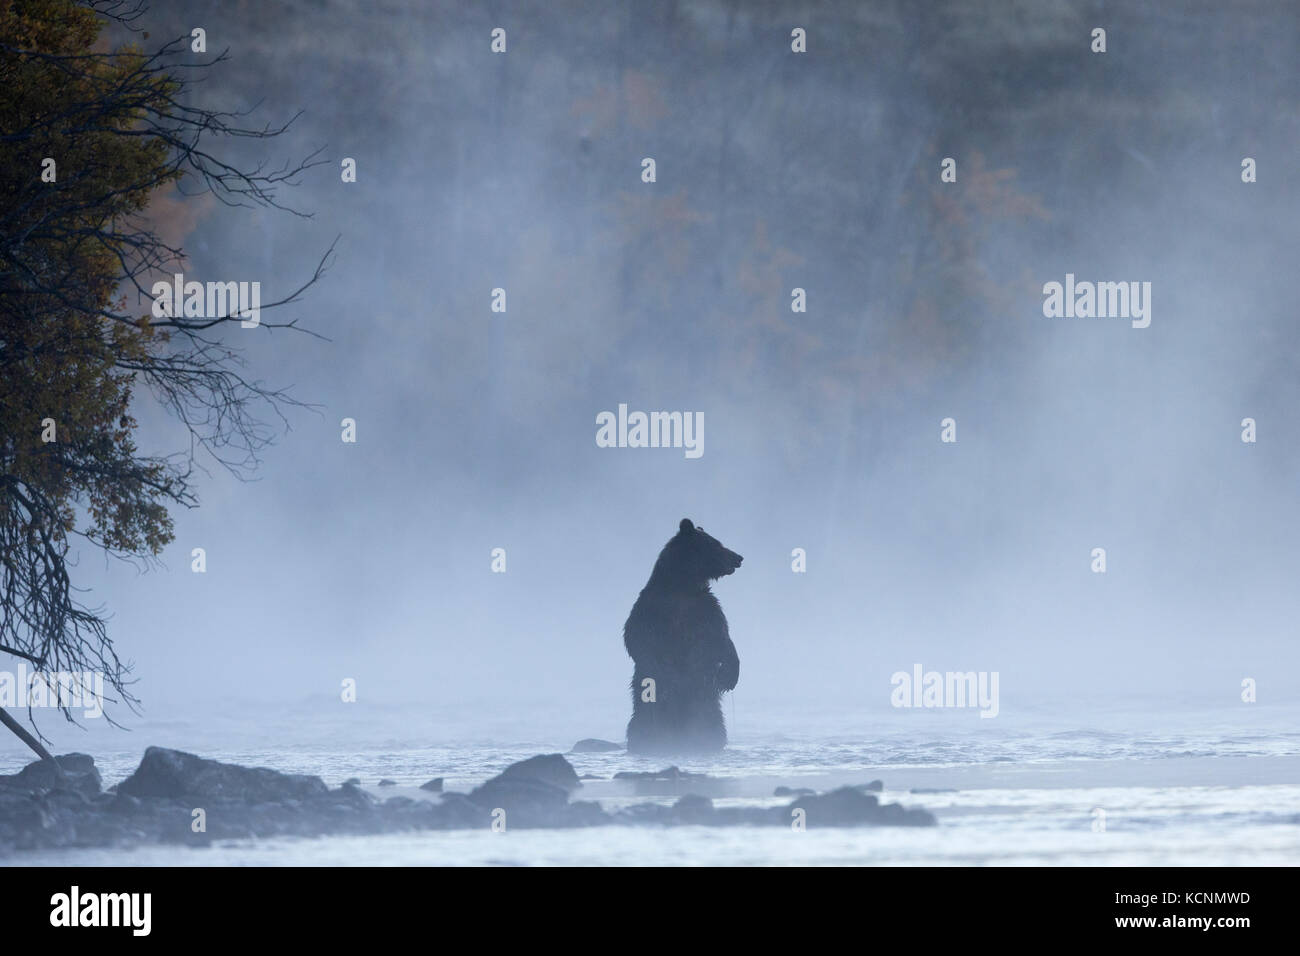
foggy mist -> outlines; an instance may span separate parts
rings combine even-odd
[[[230,329],[253,378],[288,386],[316,411],[297,410],[249,483],[209,462],[198,510],[176,514],[176,540],[147,573],[84,550],[78,568],[90,605],[105,604],[118,651],[134,661],[144,718],[112,711],[127,727],[274,705],[304,721],[337,720],[340,681],[356,679],[359,708],[401,704],[428,718],[406,732],[439,740],[457,727],[530,721],[549,733],[621,738],[632,670],[620,629],[661,548],[685,516],[746,557],[743,569],[715,585],[741,659],[740,684],[723,706],[734,737],[825,713],[872,736],[918,714],[890,707],[891,674],[912,669],[999,672],[1003,719],[1032,715],[1082,727],[1111,705],[1232,706],[1246,677],[1259,681],[1261,709],[1300,692],[1297,570],[1296,181],[1299,10],[1285,3],[1046,3],[752,3],[495,3],[471,10],[412,2],[159,4],[145,28],[160,38],[207,26],[209,47],[231,55],[201,95],[275,123],[305,111],[284,138],[252,145],[274,163],[321,147],[323,162],[279,198],[314,218],[207,203],[181,228],[194,277],[261,280],[265,301],[298,287],[337,235],[331,270],[299,303],[278,310],[329,341],[286,330]],[[703,414],[702,456],[674,448],[598,448],[597,415],[620,407]],[[1118,318],[1044,316],[1045,283],[1150,282],[1149,327]],[[185,437],[140,395],[141,436],[170,453]],[[83,732],[47,716],[38,723],[60,750],[80,745]],[[492,28],[509,28],[509,55],[487,52]],[[808,28],[808,54],[791,55],[790,28]],[[1088,51],[1092,27],[1106,27],[1107,53]],[[343,158],[356,159],[356,183],[340,181]],[[356,420],[356,443],[340,441],[342,419]],[[1258,182],[1242,182],[1243,158],[1257,161]],[[976,712],[943,717],[978,732]],[[202,547],[208,569],[191,573],[191,549]],[[956,159],[956,182],[941,181],[943,159]],[[492,549],[505,549],[506,572],[492,572]],[[1105,548],[1106,573],[1093,572],[1093,548]],[[1257,422],[1257,442],[1242,441],[1244,418]]]

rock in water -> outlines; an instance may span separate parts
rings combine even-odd
[[[651,772],[622,771],[614,774],[613,780],[631,783],[637,795],[652,796],[697,794],[713,797],[726,796],[731,784],[724,779],[711,777],[707,774],[684,771],[675,766],[669,766],[659,771]]]
[[[581,785],[571,765],[559,753],[533,757],[511,765],[502,772],[468,794],[469,801],[486,810],[504,809],[508,824],[529,827],[545,827],[581,825],[576,817],[584,814],[584,805],[569,803],[569,792]]]
[[[161,797],[195,799],[225,799],[256,803],[306,799],[325,795],[329,790],[319,777],[299,774],[286,774],[263,768],[248,768],[207,759],[176,750],[150,746],[136,771],[118,786],[118,793],[138,797]]]
[[[625,749],[623,745],[598,738],[586,738],[576,742],[570,752],[574,754],[621,751]]]
[[[655,773],[621,775],[661,796],[676,789],[685,792],[673,805],[647,801],[607,812],[597,802],[569,801],[570,791],[580,785],[571,765],[559,754],[541,755],[514,764],[469,794],[443,793],[431,800],[396,797],[382,803],[352,781],[332,791],[318,778],[226,764],[170,749],[149,747],[135,773],[116,787],[117,793],[98,793],[99,776],[90,757],[74,754],[59,758],[60,764],[82,789],[58,783],[52,767],[35,764],[16,775],[0,778],[0,859],[12,851],[45,848],[175,843],[204,846],[214,840],[483,828],[499,822],[509,827],[580,827],[608,825],[790,826],[792,809],[803,809],[808,827],[872,825],[934,825],[935,817],[923,810],[908,810],[896,804],[881,805],[875,796],[849,786],[824,795],[802,794],[786,807],[714,806],[705,791],[726,782],[670,768]],[[208,832],[196,835],[191,829],[191,807],[208,808]]]
[[[496,778],[526,778],[541,781],[561,788],[567,792],[577,789],[582,786],[574,769],[560,753],[535,756],[511,765]]]
[[[568,793],[562,788],[537,779],[522,777],[510,777],[503,774],[490,780],[471,791],[468,797],[475,804],[486,807],[501,806],[512,812],[516,810],[564,808],[568,803]]]
[[[816,790],[809,788],[792,788],[788,786],[779,786],[775,788],[773,795],[777,797],[803,796],[816,794]]]
[[[712,800],[705,796],[694,794],[688,794],[681,797],[672,807],[672,815],[676,823],[706,825],[714,821],[714,810]]]
[[[89,796],[99,794],[101,787],[101,778],[91,756],[80,753],[72,753],[54,757],[67,779],[61,779],[47,760],[40,760],[29,764],[15,775],[0,775],[0,786],[32,792],[42,792],[60,788],[70,789]]]
[[[444,778],[434,778],[421,785],[419,789],[432,792],[442,792],[443,788]]]
[[[787,807],[777,811],[778,819],[789,820],[791,810],[801,808],[806,812],[807,826],[851,826],[864,824],[929,826],[937,823],[933,815],[922,809],[906,809],[896,803],[881,805],[875,796],[865,793],[859,788],[845,786],[818,796],[805,796],[798,798]]]
[[[698,774],[681,770],[673,764],[659,771],[647,772],[622,771],[614,774],[614,780],[629,780],[645,782],[677,782],[689,779],[708,779],[707,774]]]
[[[568,821],[570,807],[567,790],[547,782],[527,777],[502,774],[486,782],[468,795],[468,801],[479,808],[484,817],[489,813],[509,827],[562,827],[570,825]],[[504,811],[505,818],[497,817],[497,811]]]

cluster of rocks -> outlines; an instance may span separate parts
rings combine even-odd
[[[644,803],[609,811],[596,802],[570,799],[583,784],[562,754],[539,755],[514,764],[469,793],[441,792],[441,777],[421,787],[432,796],[376,798],[352,780],[332,789],[318,777],[222,763],[171,749],[150,747],[132,776],[104,792],[93,758],[80,753],[57,757],[62,774],[47,762],[32,763],[16,774],[0,777],[0,854],[15,850],[167,843],[205,845],[213,840],[477,828],[503,825],[507,828],[564,828],[627,824],[789,826],[794,810],[803,809],[807,826],[932,825],[936,822],[928,811],[881,803],[867,790],[877,784],[840,788],[824,794],[800,793],[792,803],[776,807],[715,807],[709,796],[690,791],[672,803]],[[617,777],[703,785],[713,778],[667,769],[654,774]]]

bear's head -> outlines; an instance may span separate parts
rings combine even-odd
[[[743,562],[742,556],[728,549],[717,540],[685,518],[679,523],[679,531],[664,547],[655,565],[652,581],[679,586],[700,588],[708,586],[709,582],[733,573]]]

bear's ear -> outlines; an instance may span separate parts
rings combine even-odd
[[[679,524],[679,532],[686,532],[695,530],[694,526],[690,520],[684,517]]]

